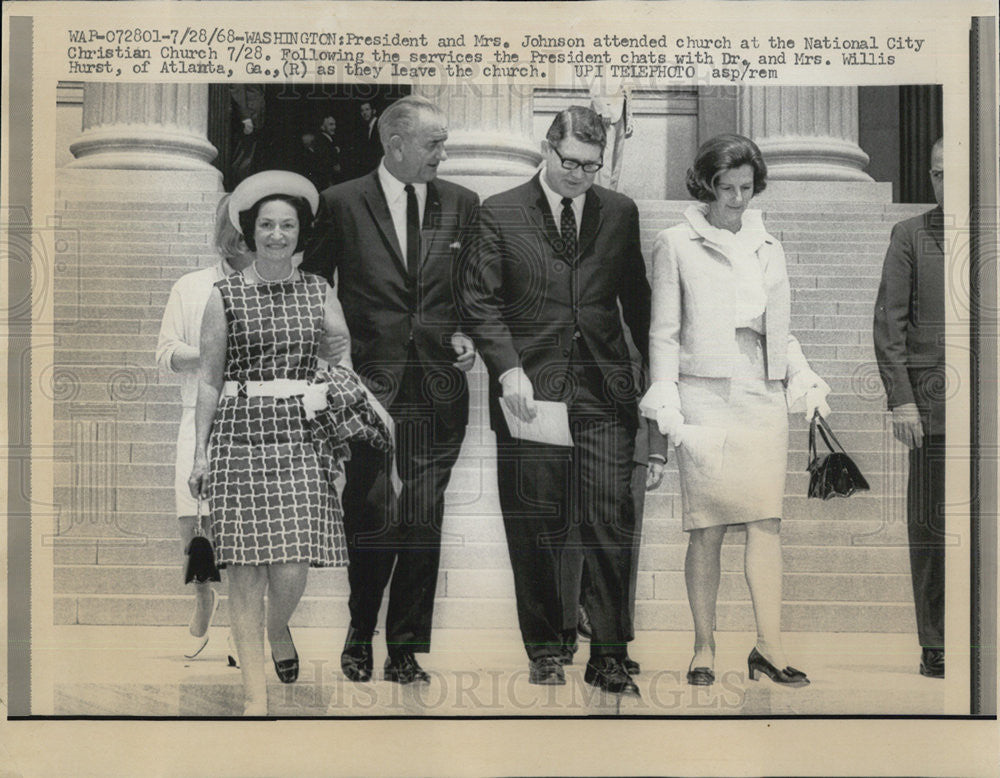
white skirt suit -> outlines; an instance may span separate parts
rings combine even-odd
[[[710,226],[706,218],[707,205],[691,205],[682,223],[661,232],[656,238],[653,256],[650,350],[651,387],[640,406],[645,415],[655,418],[662,407],[679,402],[684,421],[682,442],[677,449],[682,495],[682,521],[684,531],[781,517],[787,466],[789,408],[802,402],[807,388],[818,385],[830,389],[811,371],[796,338],[789,333],[790,293],[784,254],[779,242],[765,230],[759,211],[745,210],[741,230],[736,234]]]
[[[185,274],[172,287],[161,323],[156,354],[156,361],[164,373],[179,375],[181,383],[181,396],[182,410],[176,445],[174,490],[176,514],[179,518],[198,515],[198,501],[191,496],[188,481],[193,464],[195,445],[195,420],[199,375],[197,370],[182,372],[173,369],[172,357],[179,344],[199,347],[202,318],[212,289],[216,282],[227,277],[235,271],[224,259],[214,265]]]

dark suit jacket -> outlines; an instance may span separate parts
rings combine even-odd
[[[264,90],[262,86],[251,84],[234,84],[230,86],[231,98],[235,105],[238,118],[240,122],[248,118],[252,120],[254,128],[254,133],[259,133],[263,127],[264,122],[265,100]]]
[[[315,143],[317,150],[322,155],[324,168],[320,173],[316,174],[318,178],[323,178],[326,182],[320,189],[342,182],[346,178],[343,174],[343,166],[338,138],[331,139],[322,132],[316,132]]]
[[[330,173],[331,163],[328,147],[317,138],[313,145],[312,149],[304,146],[300,147],[294,161],[294,165],[297,172],[310,180],[319,192],[330,186],[332,182]]]
[[[460,251],[464,228],[470,223],[479,198],[473,191],[440,179],[428,184],[421,238],[421,258],[419,282],[409,276],[376,171],[368,175],[331,187],[322,193],[318,226],[304,256],[303,269],[321,274],[332,284],[337,270],[336,286],[351,335],[353,367],[390,412],[402,379],[411,342],[424,369],[435,407],[446,423],[465,425],[468,415],[468,391],[465,376],[453,366],[456,356],[449,339],[460,327],[453,284],[453,264]]]
[[[897,223],[893,228],[885,260],[876,303],[873,329],[875,350],[890,409],[909,403],[916,403],[923,415],[931,417],[931,434],[943,433],[945,384],[944,361],[944,267],[942,210],[939,206],[923,214]]]
[[[383,155],[383,149],[379,133],[378,118],[369,135],[368,123],[360,120],[356,128],[354,141],[352,145],[352,154],[355,174],[361,176],[370,172],[377,167]]]
[[[536,399],[565,401],[564,388],[557,378],[568,369],[574,333],[577,329],[615,396],[622,418],[634,427],[638,421],[636,400],[639,394],[622,325],[622,316],[645,364],[647,360],[651,295],[641,251],[638,212],[632,199],[596,185],[586,193],[579,239],[579,260],[567,266],[559,250],[560,236],[537,175],[527,183],[487,199],[480,210],[475,244],[467,261],[463,262],[463,297],[469,330],[490,372],[491,419],[494,429],[503,429],[498,400],[500,394],[499,377],[509,369],[521,366],[532,382]]]

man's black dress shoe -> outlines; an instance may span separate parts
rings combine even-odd
[[[371,636],[365,637],[353,628],[349,628],[343,651],[341,655],[341,664],[342,670],[348,679],[355,682],[366,682],[371,680],[373,669],[373,657]]]
[[[413,652],[405,651],[398,654],[390,654],[384,665],[384,680],[406,685],[414,682],[421,682],[426,683],[430,681],[430,675],[422,669],[415,659]]]
[[[287,684],[295,682],[299,675],[299,658],[294,646],[289,628],[286,625],[286,629],[288,636],[288,642],[291,646],[294,654],[294,658],[283,660],[277,660],[272,652],[272,660],[278,677],[281,682]]]
[[[920,662],[919,671],[922,676],[933,678],[945,678],[944,650],[937,648],[923,648]]]
[[[639,663],[627,655],[623,658],[623,663],[627,673],[631,676],[639,675],[641,671]]]
[[[587,683],[611,693],[639,696],[638,688],[627,671],[622,659],[612,656],[592,656],[587,664],[584,678]]]
[[[562,657],[545,656],[537,659],[530,660],[529,667],[529,683],[537,685],[565,685],[566,681],[563,666]]]
[[[592,628],[590,620],[586,610],[582,604],[578,604],[578,611],[577,631],[579,635],[590,640],[592,637]]]

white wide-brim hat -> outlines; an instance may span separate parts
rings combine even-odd
[[[316,216],[319,204],[319,194],[314,185],[304,176],[289,171],[279,170],[271,170],[258,173],[246,178],[234,189],[228,204],[229,219],[236,230],[242,234],[239,218],[239,214],[267,196],[282,195],[302,197],[308,202],[313,216]]]

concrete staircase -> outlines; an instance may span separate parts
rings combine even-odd
[[[178,389],[171,377],[157,374],[153,358],[160,317],[171,285],[181,274],[216,261],[210,243],[217,189],[209,177],[193,188],[188,173],[171,185],[171,174],[101,173],[97,183],[68,170],[57,177],[57,212],[61,237],[54,278],[55,362],[51,377],[56,455],[53,492],[54,620],[57,624],[118,625],[183,625],[190,616],[190,592],[183,587],[172,495],[175,426],[180,414]],[[805,499],[806,425],[800,417],[792,420],[785,527],[785,622],[788,630],[909,632],[914,630],[904,520],[905,454],[890,435],[871,345],[871,314],[884,250],[892,223],[924,209],[919,206],[777,201],[764,205],[769,229],[785,246],[793,289],[793,328],[813,366],[833,387],[834,427],[871,482],[871,493],[825,503]],[[447,628],[507,629],[516,623],[512,581],[496,493],[494,442],[486,422],[485,373],[479,365],[471,375],[473,409],[464,449],[449,488],[442,565],[435,625]],[[637,607],[639,629],[690,630],[682,571],[684,548],[676,467],[671,463],[662,487],[647,497]],[[344,570],[314,570],[294,624],[322,627],[347,626],[347,578]],[[719,629],[752,629],[752,614],[742,573],[742,531],[731,531],[724,550]],[[647,262],[655,233],[679,220],[687,202],[639,202]],[[227,623],[224,603],[216,623]]]

